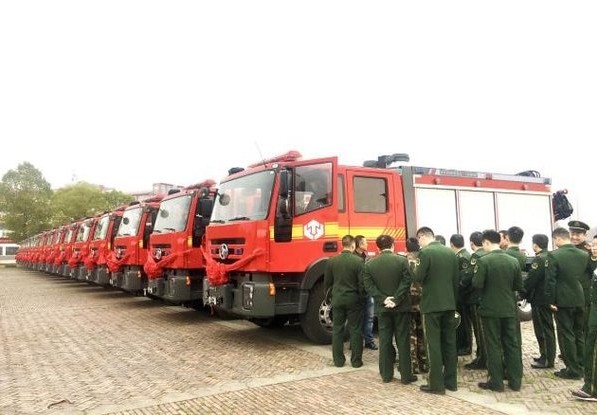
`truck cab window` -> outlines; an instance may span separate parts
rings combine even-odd
[[[385,178],[363,177],[354,177],[353,181],[354,201],[354,211],[360,213],[386,213],[388,209],[387,196],[387,182]]]
[[[331,163],[323,163],[304,166],[300,166],[295,169],[294,186],[294,209],[295,215],[299,215],[313,211],[328,206],[332,205],[332,167]]]

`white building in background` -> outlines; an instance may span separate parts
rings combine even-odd
[[[130,194],[136,199],[134,200],[140,201],[159,194],[166,195],[170,189],[181,189],[184,187],[182,186],[165,183],[154,183],[151,191],[147,191],[133,192]]]
[[[0,228],[0,239],[8,238],[10,232],[7,230],[1,227]]]
[[[0,242],[11,239],[10,238],[10,234],[11,232],[4,228],[3,228],[1,224],[0,225]],[[0,218],[1,220],[4,214],[5,213],[0,212]]]

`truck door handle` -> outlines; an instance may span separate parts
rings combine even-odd
[[[337,252],[338,246],[337,241],[328,241],[323,244],[323,251],[326,252]]]

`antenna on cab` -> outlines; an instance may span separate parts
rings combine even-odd
[[[257,142],[255,141],[254,143],[258,151],[260,157],[262,161],[263,166],[266,166],[266,163],[259,146]]]

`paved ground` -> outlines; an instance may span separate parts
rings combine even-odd
[[[365,351],[365,365],[359,369],[332,367],[330,347],[309,344],[297,327],[287,327],[281,330],[265,330],[240,320],[220,320],[207,314],[76,282],[59,279],[35,272],[3,267],[0,271],[0,414],[58,413],[73,414],[302,414],[475,414],[597,414],[597,404],[571,400],[569,390],[580,386],[579,381],[566,381],[555,378],[551,371],[535,371],[528,366],[532,356],[536,355],[531,324],[523,324],[525,375],[522,392],[493,393],[479,390],[475,384],[486,377],[484,373],[463,370],[464,359],[460,361],[459,390],[441,397],[418,392],[418,385],[403,386],[398,381],[383,385],[377,371],[377,352]]]

